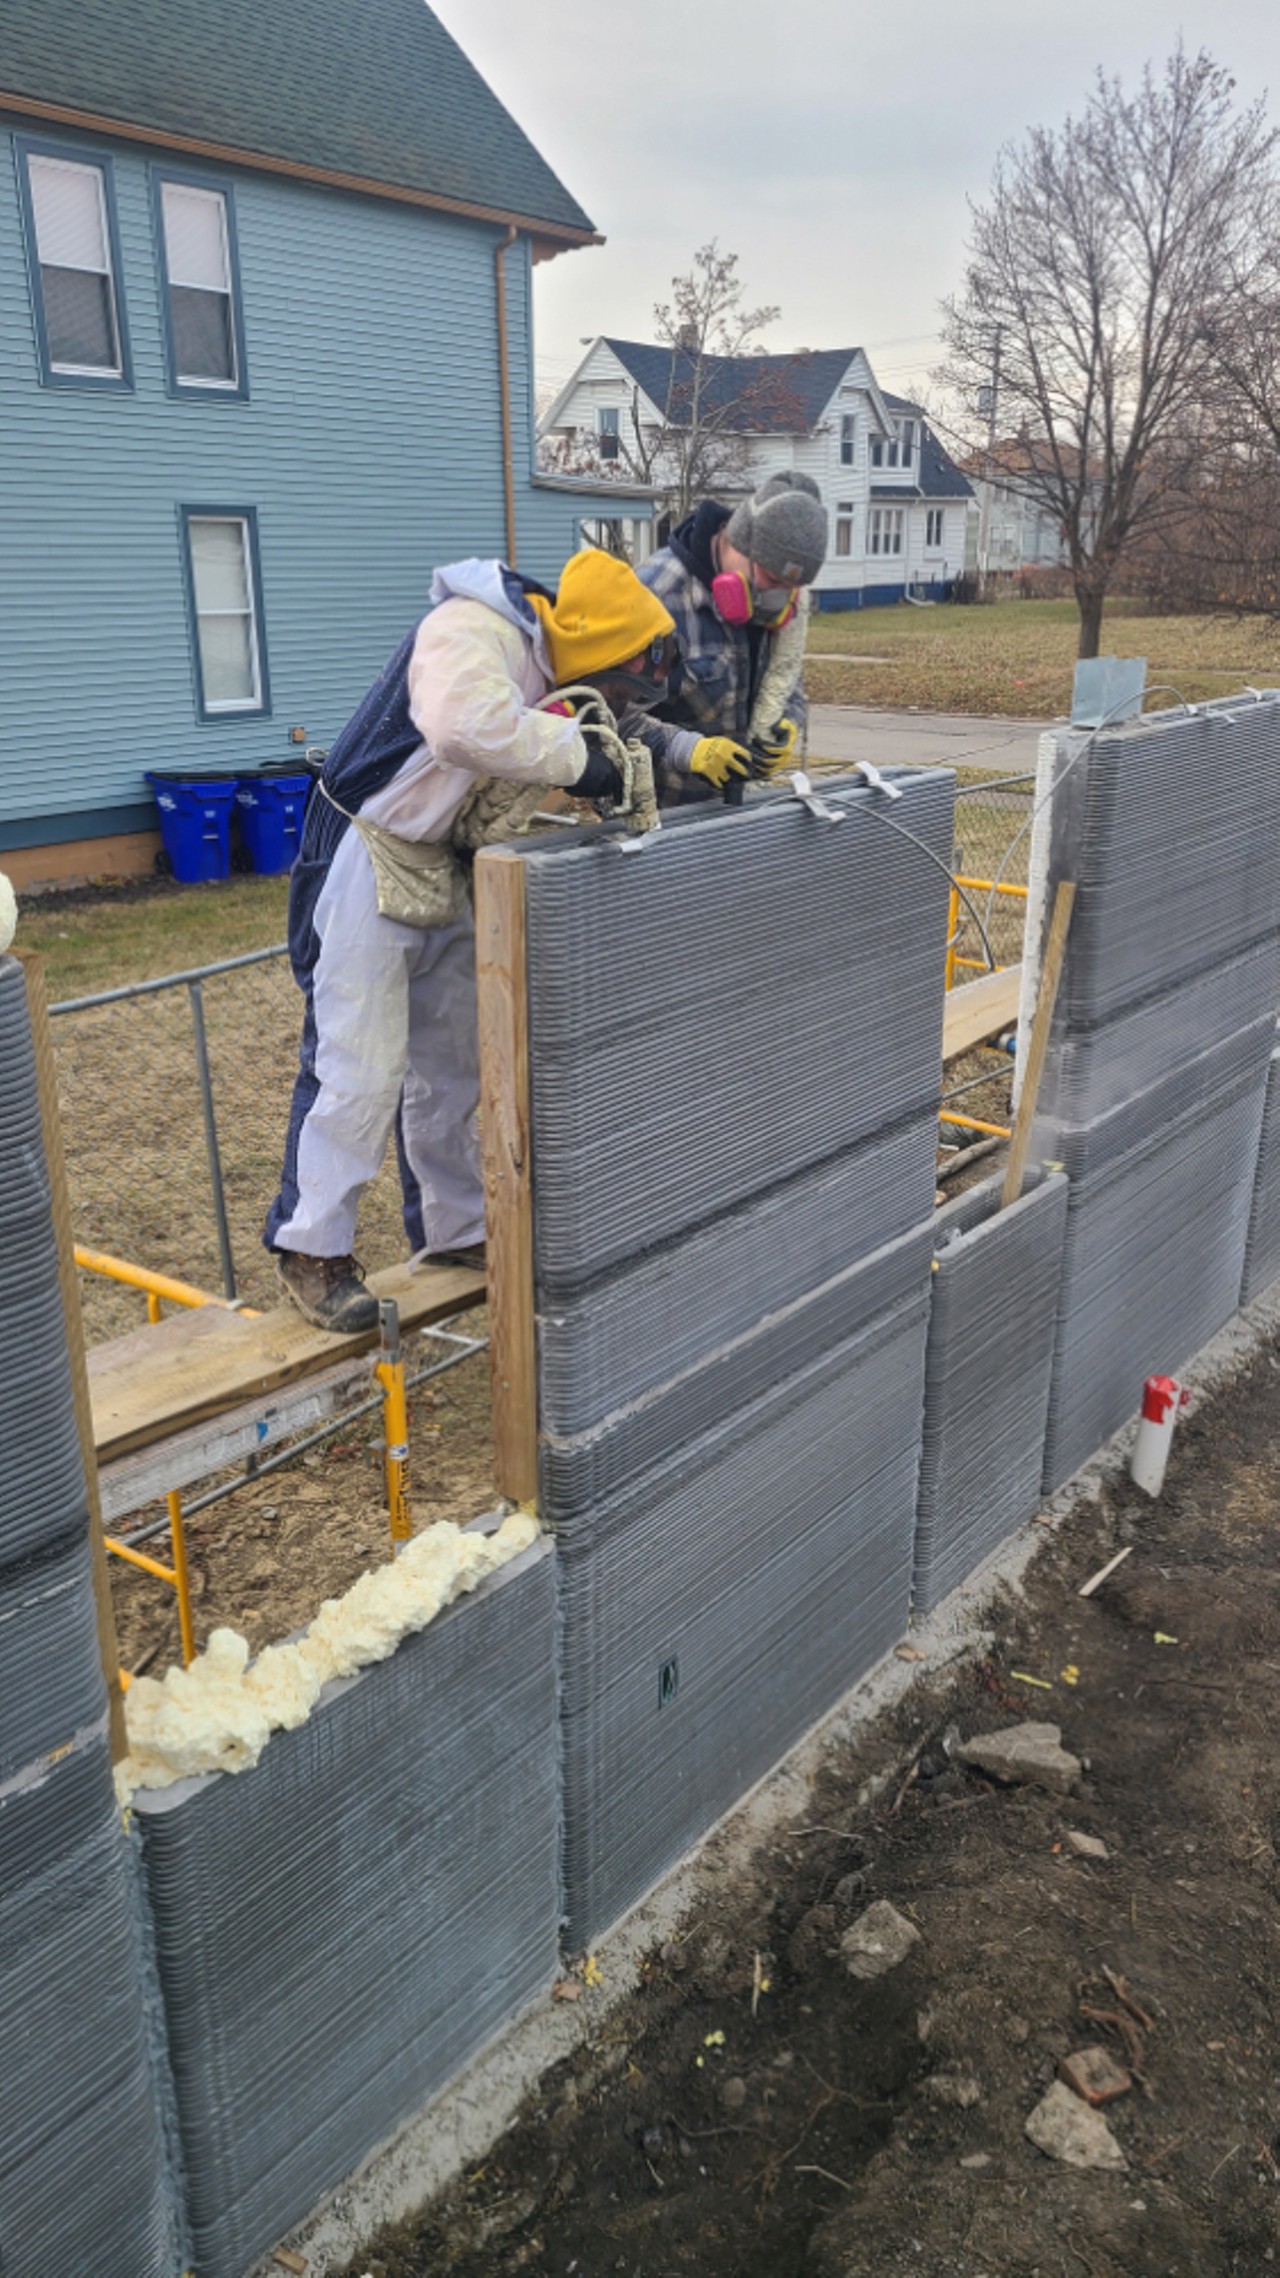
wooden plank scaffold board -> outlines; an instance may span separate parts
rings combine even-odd
[[[106,1463],[99,1467],[99,1493],[104,1523],[112,1526],[151,1502],[260,1455],[319,1427],[350,1403],[371,1392],[373,1355],[361,1357],[279,1389],[261,1400],[250,1402],[221,1417],[214,1417]]]
[[[943,1039],[943,1063],[953,1060],[995,1034],[1014,1026],[1018,1016],[1022,969],[1019,964],[983,975],[978,979],[948,992],[945,999]]]
[[[100,1465],[257,1401],[303,1378],[314,1377],[375,1348],[377,1331],[361,1337],[341,1337],[315,1329],[288,1303],[256,1318],[213,1305],[177,1314],[94,1350],[88,1358],[94,1441]],[[485,1302],[485,1276],[469,1269],[400,1265],[369,1277],[371,1293],[396,1300],[402,1332],[434,1324]]]

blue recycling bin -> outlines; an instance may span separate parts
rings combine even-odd
[[[255,873],[273,875],[289,870],[297,856],[308,797],[314,781],[310,773],[267,768],[236,778],[235,804],[243,843]]]
[[[227,879],[230,873],[230,825],[237,780],[233,777],[175,772],[145,772],[158,806],[163,847],[176,879],[185,884]]]

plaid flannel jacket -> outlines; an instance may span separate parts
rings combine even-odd
[[[674,689],[659,711],[659,723],[666,726],[664,757],[668,768],[686,775],[694,744],[703,736],[726,735],[745,742],[755,694],[768,663],[772,636],[757,641],[754,668],[747,628],[727,625],[716,610],[710,591],[670,546],[656,552],[637,574],[665,605],[674,620],[681,658]],[[798,678],[786,711],[803,730],[808,714],[802,687]]]

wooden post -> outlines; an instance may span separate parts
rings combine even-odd
[[[58,1102],[55,1063],[42,958],[35,952],[14,950],[23,965],[50,1188],[52,1221],[57,1246],[72,1391],[86,1485],[99,1644],[108,1696],[112,1761],[119,1761],[128,1751],[117,1641],[100,1509],[96,1453],[78,1280]]]
[[[481,1096],[481,1135],[486,1208],[487,1267],[495,1472],[499,1492],[517,1503],[531,1503],[537,1495],[537,1406],[524,864],[513,851],[499,847],[481,851],[474,866]]]
[[[1040,979],[1029,1049],[1020,1087],[1019,1102],[1001,1197],[1002,1209],[1020,1197],[1063,963],[1076,890],[1075,882],[1065,881],[1058,884]]]

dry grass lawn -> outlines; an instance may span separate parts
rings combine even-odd
[[[1008,601],[989,606],[890,607],[813,616],[805,681],[811,701],[1051,719],[1068,711],[1079,623],[1073,603]],[[1280,679],[1280,628],[1263,618],[1152,616],[1140,604],[1120,600],[1103,620],[1103,653],[1147,657],[1149,683],[1166,682],[1191,702]],[[843,656],[884,661],[830,661]],[[1174,700],[1153,696],[1153,705]]]

